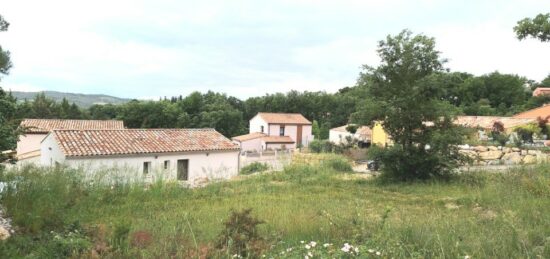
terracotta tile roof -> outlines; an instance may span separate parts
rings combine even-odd
[[[301,114],[297,113],[267,113],[261,112],[256,116],[259,116],[265,121],[268,123],[277,124],[306,124],[308,125],[312,123]]]
[[[515,118],[531,118],[535,119],[539,117],[543,118],[543,119],[549,116],[550,116],[550,105],[544,105],[544,106],[530,110],[523,112],[517,114],[512,117]]]
[[[71,129],[75,130],[96,129],[124,129],[123,121],[117,120],[74,120],[52,119],[25,119],[21,122],[20,126],[26,128],[25,132],[30,133],[47,133],[55,129]]]
[[[458,116],[456,120],[455,119],[455,124],[460,125],[466,127],[478,127],[486,129],[491,129],[495,122],[499,121],[503,124],[504,128],[511,128],[531,123],[536,121],[536,119],[528,118],[501,117],[495,116]]]
[[[362,137],[371,137],[372,133],[372,131],[370,127],[366,126],[361,126],[357,129],[356,133]],[[345,125],[343,126],[331,129],[329,130],[335,131],[347,133],[351,133],[346,130],[346,129],[348,125]]]
[[[255,139],[260,138],[266,136],[266,134],[258,132],[257,133],[253,133],[237,136],[232,138],[232,140],[238,141],[240,142]]]
[[[262,140],[266,143],[295,143],[295,141],[291,138],[288,136],[267,136],[262,138]]]
[[[196,151],[233,150],[238,150],[239,147],[221,134],[213,129],[122,129],[120,130],[54,130],[52,133],[64,154],[69,157],[82,156],[114,155],[131,154],[156,153]]]

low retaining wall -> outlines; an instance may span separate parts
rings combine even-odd
[[[549,154],[543,152],[539,150],[528,150],[519,148],[488,146],[471,146],[465,145],[460,147],[460,152],[468,156],[474,160],[474,165],[506,165],[529,164],[540,163],[549,161]]]

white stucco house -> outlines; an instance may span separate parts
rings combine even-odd
[[[339,127],[330,129],[329,132],[329,141],[330,141],[336,144],[343,144],[347,143],[349,138],[350,138],[358,142],[359,146],[364,147],[370,146],[372,137],[372,131],[370,127],[366,126],[359,126],[354,134],[347,130],[348,125],[344,125]]]
[[[54,129],[71,129],[75,130],[94,129],[124,129],[123,121],[117,120],[75,120],[53,119],[23,119],[19,126],[23,130],[23,134],[18,139],[16,151],[16,159],[22,162],[40,162],[40,144],[45,137]]]
[[[118,130],[52,130],[41,143],[41,163],[46,166],[64,165],[75,168],[83,168],[86,172],[97,173],[114,169],[127,175],[122,177],[153,180],[160,177],[164,180],[176,180],[191,183],[216,179],[226,179],[238,174],[239,168],[239,147],[214,129],[122,129]]]
[[[270,149],[293,149],[301,146],[306,147],[315,138],[312,134],[312,123],[302,115],[297,113],[263,113],[258,114],[249,121],[249,134],[233,137],[232,140],[241,147],[241,151],[260,151]]]

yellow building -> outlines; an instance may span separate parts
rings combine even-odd
[[[391,140],[389,136],[382,126],[382,122],[376,121],[372,129],[372,133],[371,142],[372,144],[377,145],[383,147],[387,146],[391,144]]]

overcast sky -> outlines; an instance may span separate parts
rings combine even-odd
[[[550,44],[531,40],[517,41],[512,29],[518,20],[544,12],[550,12],[550,0],[484,1],[389,0],[384,1],[348,0],[209,1],[153,0],[105,0],[85,1],[63,0],[0,0],[0,13],[11,25],[8,32],[0,33],[0,46],[11,51],[14,65],[9,76],[3,78],[1,86],[8,89],[25,91],[46,90],[85,93],[99,93],[132,98],[157,98],[161,96],[185,95],[193,91],[216,91],[242,98],[292,90],[322,90],[332,92],[355,83],[362,64],[377,65],[376,44],[388,34],[396,34],[405,28],[434,37],[443,57],[450,59],[446,66],[453,71],[463,71],[479,75],[496,71],[518,74],[539,81],[550,73]]]

